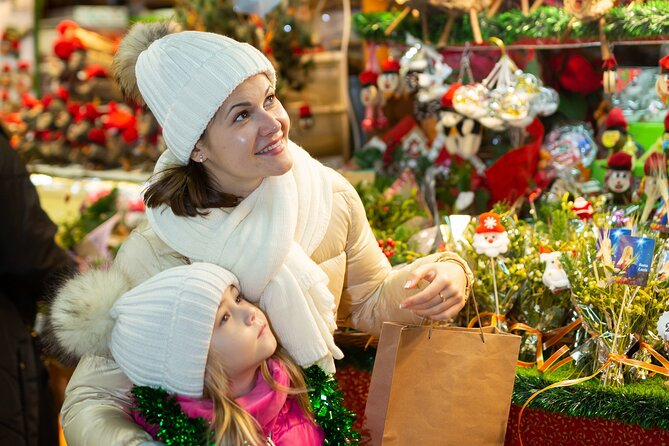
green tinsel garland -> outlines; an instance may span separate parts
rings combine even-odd
[[[333,375],[326,373],[319,367],[314,365],[305,370],[305,377],[309,391],[309,398],[314,411],[314,419],[323,429],[325,433],[324,445],[329,446],[356,445],[360,443],[360,434],[352,428],[356,417],[354,413],[343,406],[344,397],[342,391],[338,389],[338,385]]]
[[[501,39],[508,45],[530,40],[534,43],[539,43],[543,40],[553,43],[559,42],[567,30],[567,26],[571,18],[563,8],[544,6],[526,16],[518,9],[510,10],[489,18],[483,13],[478,15],[484,40],[494,36]],[[657,38],[665,38],[669,36],[669,1],[651,1],[646,3],[613,8],[606,16],[606,32],[609,40],[623,40]],[[400,13],[398,12],[356,13],[353,18],[353,25],[356,33],[365,39],[377,41],[403,41],[406,33],[422,39],[422,34],[420,20],[409,16],[403,20],[390,36],[385,36],[384,31]],[[585,23],[576,20],[568,34],[568,39],[599,40],[599,31],[597,22]],[[473,40],[473,35],[468,16],[457,18],[450,35],[449,44],[460,44]],[[448,16],[444,13],[430,11],[428,35],[431,42],[436,42],[444,28]]]
[[[131,391],[134,401],[133,409],[138,410],[147,423],[160,427],[156,437],[168,445],[199,446],[207,445],[213,438],[207,438],[207,423],[202,417],[190,418],[182,410],[175,397],[170,395],[164,390],[141,386],[133,386]],[[325,434],[324,445],[329,446],[354,445],[360,442],[360,434],[352,428],[356,417],[354,413],[343,406],[344,397],[338,386],[334,376],[326,373],[317,366],[312,366],[304,371],[305,377],[309,391],[309,398],[314,411],[314,419],[323,430]]]
[[[156,437],[168,445],[199,446],[207,445],[212,439],[207,437],[208,425],[202,417],[190,418],[183,412],[175,397],[162,389],[156,389],[144,386],[133,386],[131,391],[134,401],[133,409],[138,410],[146,422],[159,428]]]
[[[658,428],[669,430],[669,395],[662,376],[657,376],[638,383],[631,383],[619,388],[601,386],[597,378],[578,385],[551,389],[539,395],[530,403],[529,407],[576,417],[602,418],[640,426],[644,428]],[[529,369],[518,368],[516,375],[512,403],[522,406],[532,394],[554,383],[569,378],[568,374],[560,370],[555,374],[540,374],[535,368]]]

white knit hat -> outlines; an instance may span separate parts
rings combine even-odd
[[[137,61],[133,68],[137,87],[141,95],[163,129],[163,136],[169,151],[170,164],[186,165],[196,143],[223,102],[237,86],[256,74],[266,73],[274,86],[276,79],[275,71],[270,61],[255,47],[218,34],[193,31],[176,32],[154,40],[157,26],[150,24],[139,24],[134,26],[121,44],[117,57],[122,64],[124,60]],[[120,79],[122,88],[132,83],[133,79]],[[133,52],[141,51],[134,60]],[[124,78],[132,77],[122,74]]]
[[[232,273],[214,264],[194,263],[195,264],[175,267],[159,273],[121,296],[111,308],[110,315],[115,320],[109,345],[112,355],[122,370],[134,384],[142,386],[160,387],[169,392],[196,398],[202,397],[206,363],[217,311],[224,291],[231,285],[238,286],[238,281]]]

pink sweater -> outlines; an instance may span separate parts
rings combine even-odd
[[[291,398],[287,398],[287,394],[272,390],[259,372],[255,386],[247,395],[237,398],[236,402],[258,421],[265,435],[271,438],[275,446],[323,446],[324,436],[322,429],[306,417],[295,400]],[[213,418],[213,403],[209,400],[199,400],[177,395],[176,399],[185,414],[192,418],[201,417],[210,423]],[[268,364],[273,377],[276,382],[284,386],[289,386],[290,382],[287,373],[279,361],[270,360]],[[155,437],[158,429],[154,426],[148,425],[137,413],[133,413],[134,420]]]

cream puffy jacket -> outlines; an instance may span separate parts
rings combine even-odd
[[[464,265],[455,254],[447,253],[437,254],[422,258],[403,268],[393,270],[379,247],[370,227],[360,198],[349,182],[336,172],[329,170],[333,176],[334,199],[331,220],[325,237],[311,257],[329,277],[329,288],[337,300],[339,323],[372,334],[379,334],[383,321],[399,321],[418,324],[421,319],[409,311],[399,309],[399,303],[415,292],[403,289],[409,273],[418,265],[438,261],[456,260],[459,265]],[[89,355],[82,358],[67,387],[61,418],[68,446],[136,445],[151,440],[150,436],[132,421],[128,414],[130,402],[127,394],[132,384],[111,359]],[[161,241],[147,224],[132,232],[121,248],[113,265],[130,278],[133,287],[163,270],[190,262],[187,258],[174,251]],[[468,269],[462,275],[462,267],[454,268],[465,293],[473,277]]]

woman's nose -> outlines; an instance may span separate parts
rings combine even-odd
[[[272,135],[278,132],[281,128],[281,124],[275,116],[270,112],[266,112],[265,119],[262,126],[262,132],[264,136]]]

